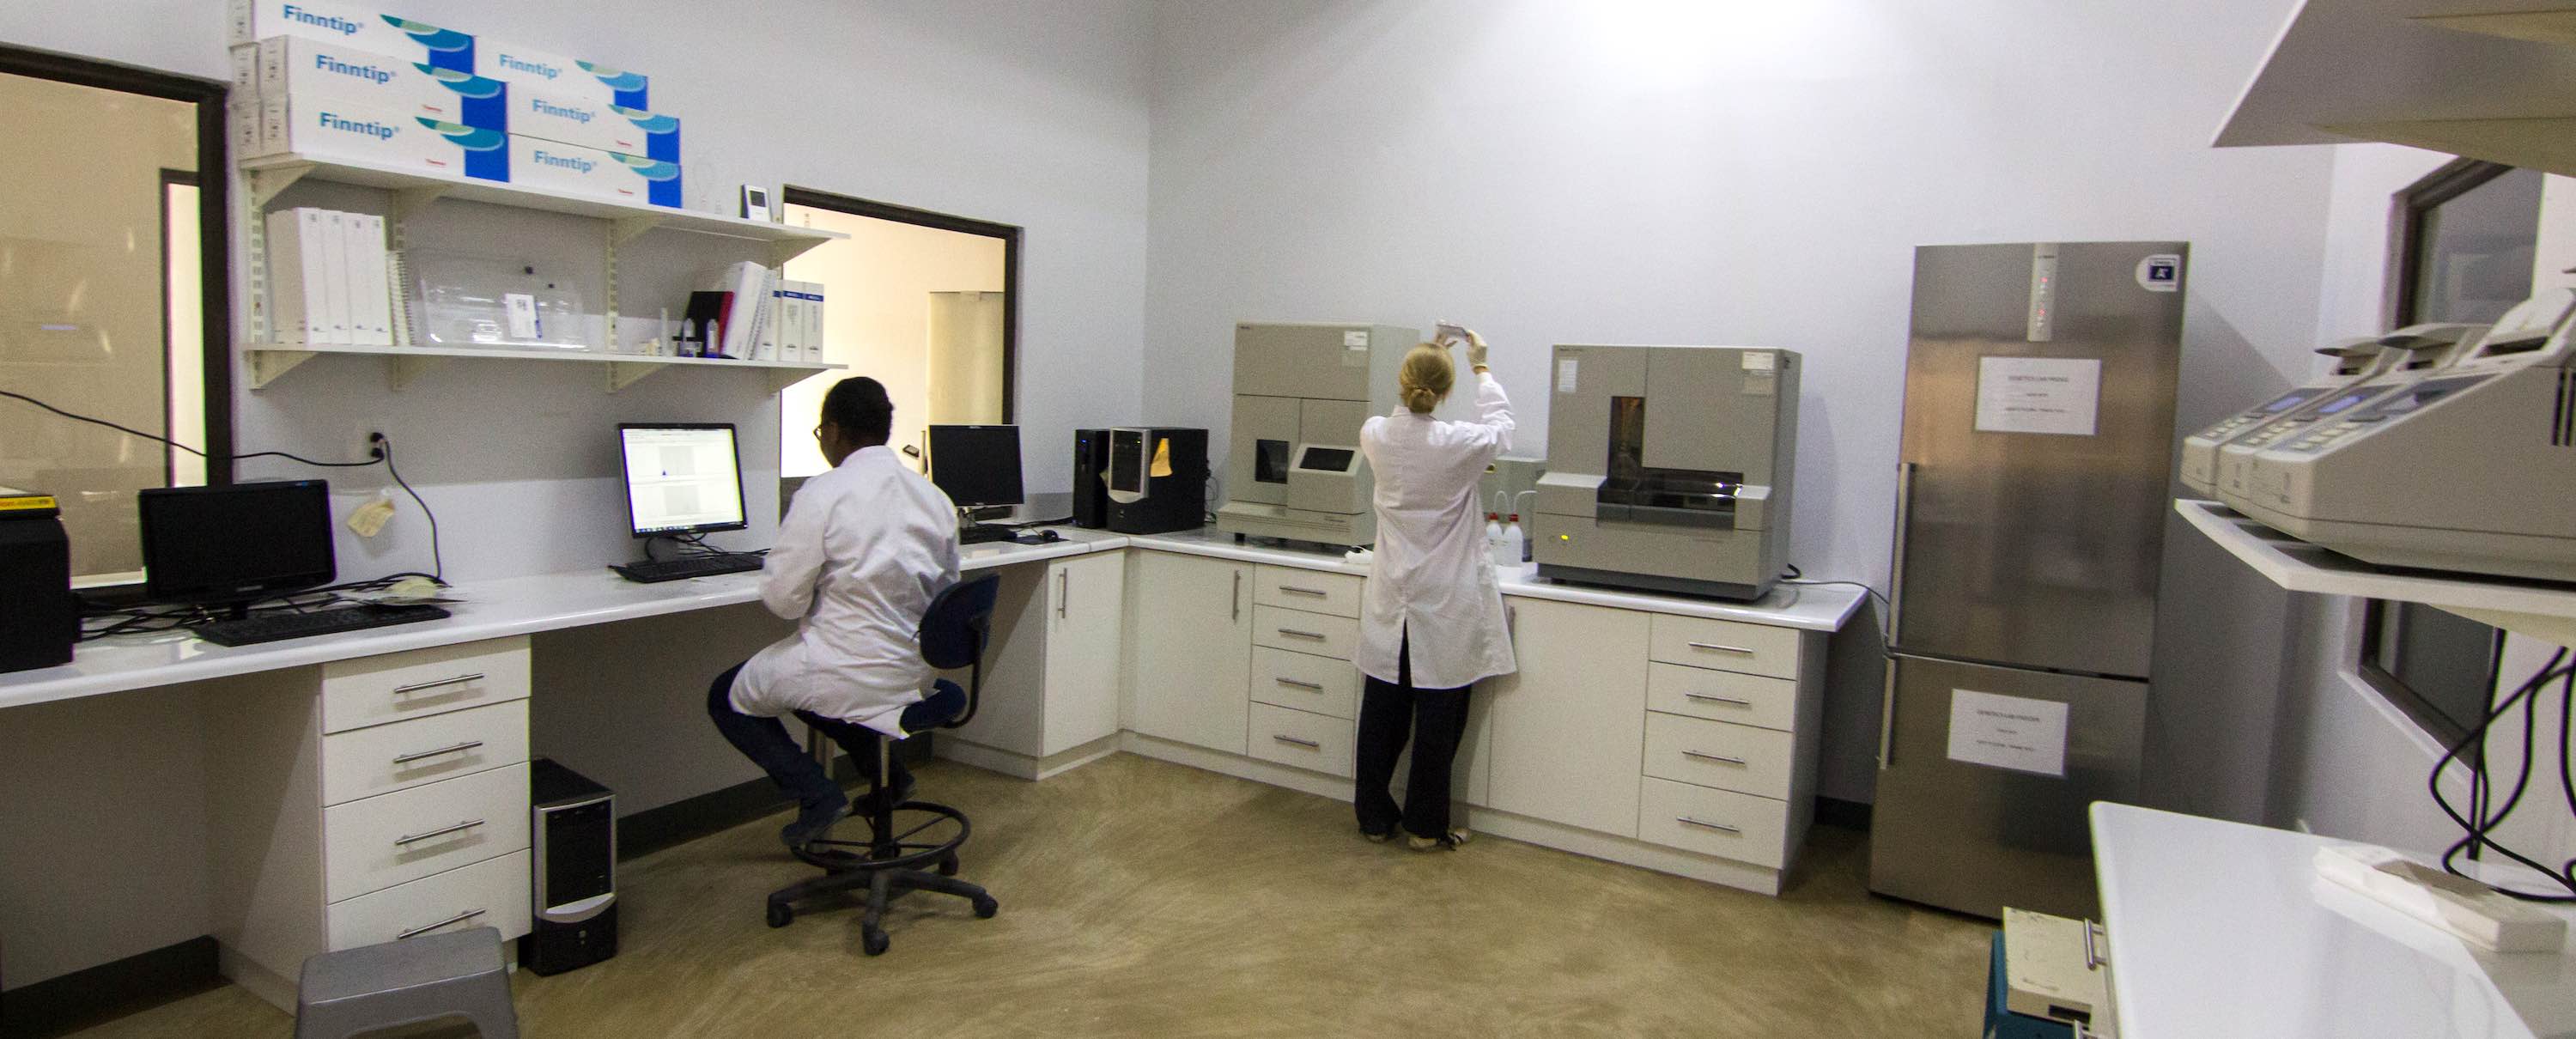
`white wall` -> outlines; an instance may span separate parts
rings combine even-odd
[[[1581,4],[1440,0],[1423,3],[1168,2],[1156,7],[1146,386],[1152,421],[1226,428],[1230,324],[1241,319],[1467,321],[1494,341],[1497,376],[1516,395],[1527,453],[1544,447],[1546,351],[1553,342],[1707,342],[1791,347],[1806,353],[1793,556],[1808,574],[1885,583],[1914,245],[1979,241],[2189,239],[2193,244],[2179,423],[2184,432],[2304,373],[2314,333],[2330,153],[2322,149],[2212,150],[2208,142],[2294,5],[2288,0],[2137,5],[1994,0],[1928,5],[1887,0],[1748,5],[1619,0]],[[2168,776],[2211,776],[2208,759],[2240,775],[2259,808],[2260,750],[2199,740],[2205,702],[2271,697],[2279,600],[2227,579],[2177,584],[2222,594],[2226,608],[2166,611],[2159,656],[2182,672],[2159,693],[2158,741]],[[1880,678],[1864,653],[1837,654],[1826,735],[1825,794],[1868,799]],[[2184,784],[2163,796],[2175,804],[2243,800]],[[2244,672],[2183,667],[2205,646]],[[2210,564],[2186,548],[2166,574]]]

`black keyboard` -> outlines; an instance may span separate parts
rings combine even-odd
[[[979,523],[960,529],[960,544],[974,544],[1013,540],[1018,531],[1014,529],[996,524]]]
[[[433,605],[417,604],[409,605],[366,605],[333,608],[308,612],[270,612],[243,619],[210,622],[191,629],[198,638],[223,646],[232,647],[297,638],[340,633],[448,618],[449,611]]]
[[[643,583],[651,583],[760,570],[763,564],[762,555],[747,553],[728,553],[717,555],[695,555],[663,560],[648,560],[609,567],[627,580]]]

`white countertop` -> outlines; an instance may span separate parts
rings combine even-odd
[[[0,675],[0,709],[135,689],[189,682],[751,602],[757,600],[757,574],[745,573],[649,584],[627,581],[604,569],[458,584],[450,619],[241,647],[220,647],[181,632],[115,637],[81,645],[72,664]],[[1846,587],[1781,587],[1758,603],[1740,604],[1538,582],[1525,570],[1503,577],[1504,594],[1697,617],[1708,617],[1826,632],[1836,630],[1855,610],[1863,593]],[[1036,546],[1005,542],[967,546],[961,564],[969,571],[1135,547],[1365,576],[1366,569],[1344,563],[1339,552],[1234,544],[1231,537],[1207,530],[1164,535],[1133,536],[1075,528],[1056,528],[1064,540]]]
[[[1759,601],[1743,603],[1559,583],[1535,577],[1533,566],[1528,565],[1500,575],[1501,592],[1505,595],[1828,632],[1837,631],[1855,611],[1866,594],[1853,586],[1780,585]],[[1367,567],[1347,563],[1339,551],[1252,542],[1237,546],[1232,535],[1204,528],[1181,533],[1129,536],[1130,546],[1239,561],[1366,576]]]
[[[2090,814],[2121,1039],[2201,1039],[2214,1036],[2317,1037],[2401,1036],[2512,1039],[2576,1034],[2576,958],[2566,953],[2489,954],[2316,875],[2311,858],[2327,838],[2101,802]]]

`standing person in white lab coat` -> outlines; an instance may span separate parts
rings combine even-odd
[[[934,675],[916,645],[919,624],[934,595],[959,579],[958,525],[951,499],[887,448],[894,408],[881,384],[867,377],[844,379],[827,392],[814,434],[833,469],[806,480],[787,510],[761,573],[761,600],[774,615],[798,621],[798,630],[714,679],[707,708],[721,734],[798,802],[799,814],[780,834],[792,849],[823,836],[850,810],[844,791],[787,733],[779,718],[791,713],[847,750],[863,776],[874,776],[883,733],[898,738],[954,717],[965,707],[962,694],[924,699]],[[904,801],[913,782],[899,761],[890,768],[893,801]]]
[[[1517,670],[1495,572],[1475,504],[1480,479],[1492,461],[1509,449],[1515,424],[1507,397],[1488,371],[1486,345],[1479,334],[1444,327],[1442,344],[1420,343],[1405,357],[1398,376],[1404,405],[1392,414],[1367,419],[1359,442],[1373,473],[1378,533],[1353,661],[1367,677],[1357,734],[1355,808],[1361,830],[1370,840],[1386,840],[1400,824],[1415,850],[1453,848],[1470,835],[1450,825],[1452,762],[1466,723],[1470,686],[1480,679]],[[1476,382],[1478,419],[1465,422],[1441,421],[1430,414],[1451,391],[1456,371],[1446,344],[1464,345]],[[1413,751],[1404,806],[1389,794],[1395,761],[1406,745],[1410,728]]]

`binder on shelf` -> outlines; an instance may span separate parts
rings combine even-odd
[[[349,241],[350,303],[354,342],[365,345],[392,345],[390,284],[388,279],[385,218],[380,214],[345,214]]]
[[[300,208],[271,211],[266,218],[269,264],[271,335],[280,342],[319,343],[336,341],[329,323],[329,307],[324,288],[330,279],[325,251],[320,245],[323,210]]]
[[[754,350],[754,360],[777,361],[782,359],[781,350],[782,311],[784,302],[784,284],[773,277],[763,302],[762,324]]]
[[[821,363],[825,361],[826,338],[825,333],[825,287],[822,283],[806,282],[805,286],[806,302],[806,319],[804,327],[805,343],[805,353],[804,360],[810,363]]]
[[[349,230],[349,214],[333,211],[321,211],[322,253],[325,259],[323,292],[331,335],[326,341],[341,344],[361,344],[363,340],[352,316],[352,264],[350,252],[352,235]]]

